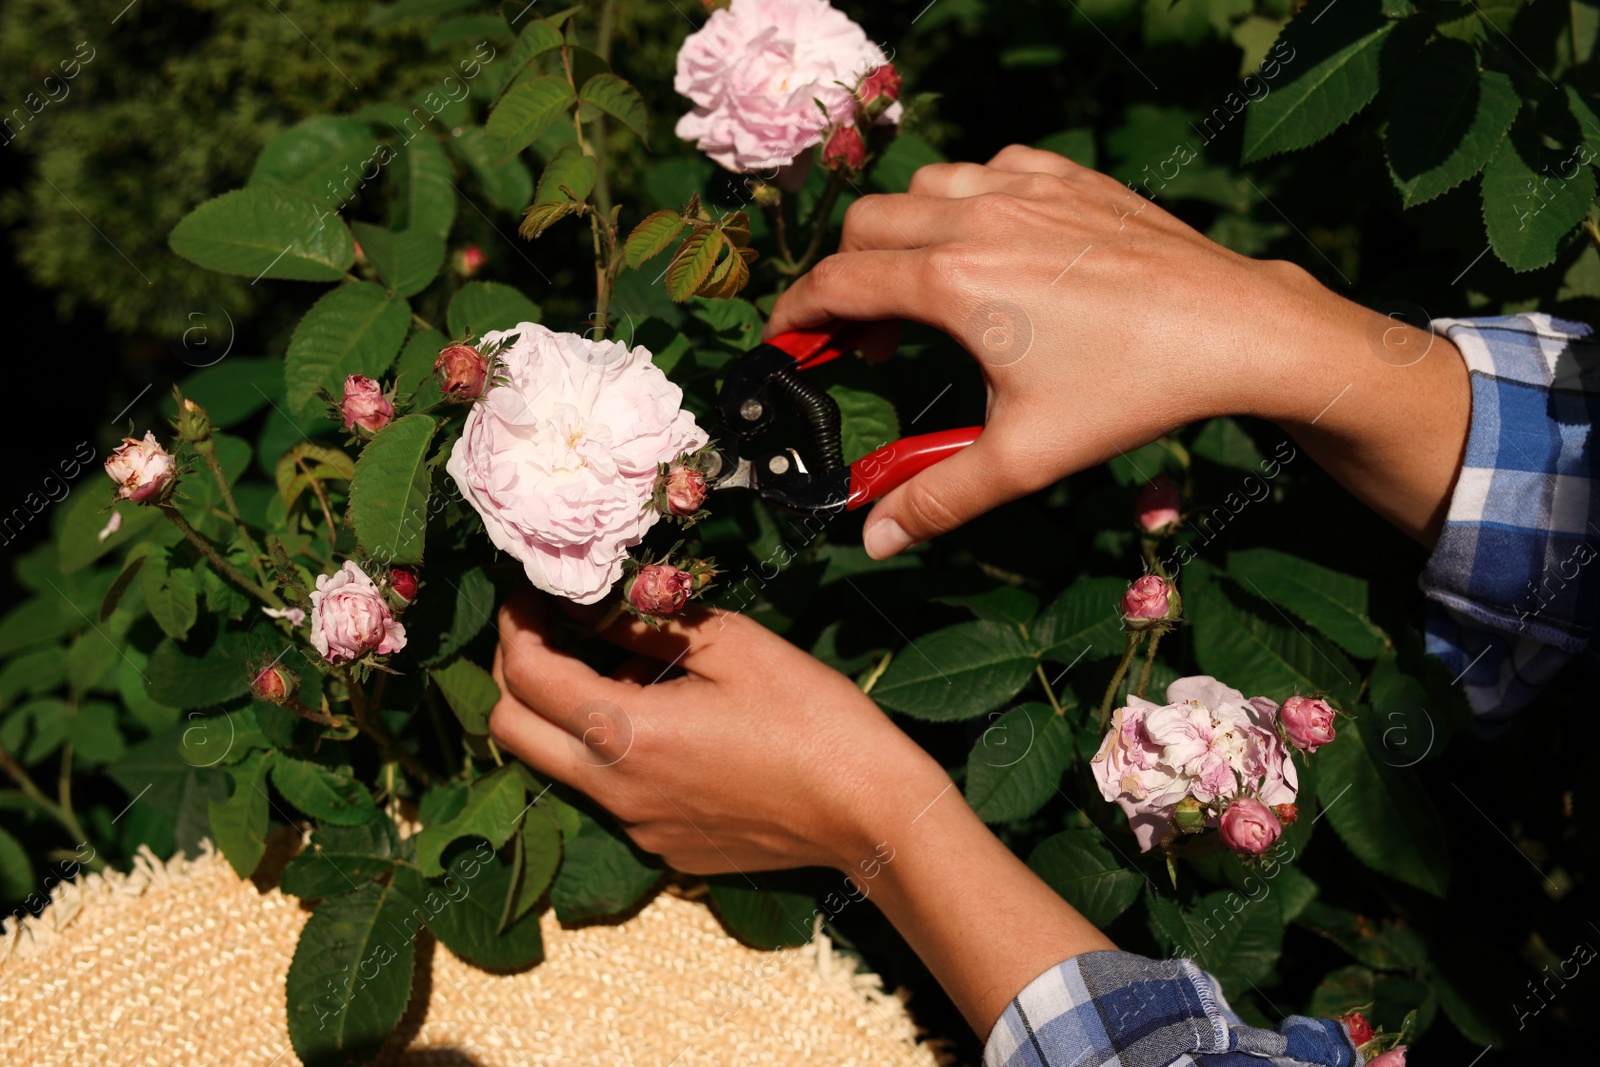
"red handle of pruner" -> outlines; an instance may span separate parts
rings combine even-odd
[[[851,464],[847,510],[852,510],[878,499],[924,470],[975,442],[984,428],[978,426],[940,431],[903,439],[884,446]]]
[[[773,337],[766,343],[787,353],[795,359],[800,369],[809,369],[827,362],[854,349],[873,322],[858,322],[836,319],[816,328],[790,331]]]

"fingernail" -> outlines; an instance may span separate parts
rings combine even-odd
[[[864,547],[870,557],[881,560],[894,555],[905,549],[912,543],[912,539],[892,517],[886,517],[867,526],[864,532]]]

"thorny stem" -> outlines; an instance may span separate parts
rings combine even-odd
[[[794,258],[788,242],[788,227],[784,202],[780,201],[778,205],[767,205],[763,209],[773,230],[777,247],[783,264],[792,263]]]
[[[596,161],[596,173],[593,193],[595,205],[601,215],[609,218],[612,207],[605,145],[606,135],[603,115],[597,115],[593,120],[591,140]],[[612,43],[615,27],[615,0],[602,0],[596,47],[596,54],[609,65],[612,51]]]
[[[1144,698],[1149,683],[1157,648],[1163,634],[1162,630],[1155,630],[1151,635],[1146,651],[1145,660],[1141,670],[1135,695]]]
[[[242,589],[274,608],[283,608],[283,603],[274,593],[252,581],[221,555],[215,547],[195,530],[171,504],[159,504],[159,508],[180,530],[183,534],[220,573]]]
[[[826,234],[833,207],[842,191],[844,183],[836,173],[830,176],[827,186],[811,217],[811,238],[803,255],[799,261],[792,264],[792,274],[797,275],[804,273],[813,263],[819,252]]]
[[[16,784],[22,793],[31,799],[47,814],[64,828],[77,842],[87,842],[88,835],[72,811],[64,808],[53,801],[42,792],[8,751],[0,746],[0,767]],[[105,864],[97,856],[86,863],[92,870],[102,870]]]
[[[1054,712],[1058,716],[1064,716],[1064,709],[1058,700],[1044,670],[1042,663],[1037,663],[1036,672],[1042,687]]]
[[[328,550],[326,556],[329,567],[333,568],[337,537],[337,527],[333,517],[330,504],[320,480],[314,477],[303,455],[296,455],[296,464],[307,478],[309,484],[321,507],[328,530]]]
[[[424,785],[432,784],[432,776],[411,753],[402,746],[374,715],[369,716],[366,695],[354,678],[353,672],[345,670],[344,677],[358,730],[367,734],[377,743],[385,758],[391,762],[397,762]]]
[[[214,442],[208,439],[194,444],[195,449],[212,473],[226,507],[228,516],[251,549],[251,564],[258,580],[265,584],[266,577],[260,561],[260,556],[249,533],[218,457]]]
[[[346,725],[336,717],[311,708],[296,699],[291,699],[285,706],[301,717],[316,724],[334,728],[338,728]]]
[[[1104,730],[1109,719],[1112,706],[1121,683],[1126,675],[1133,659],[1142,635],[1135,632],[1129,632],[1124,653],[1105,693],[1097,719],[1097,726],[1100,731]]]

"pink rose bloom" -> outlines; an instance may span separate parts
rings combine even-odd
[[[1169,583],[1158,575],[1145,575],[1131,584],[1122,601],[1122,612],[1125,618],[1141,620],[1159,620],[1168,617],[1170,602]]]
[[[628,598],[633,607],[644,614],[661,616],[677,614],[682,611],[693,589],[693,578],[688,572],[667,564],[654,564],[641,567],[628,588]]]
[[[1091,767],[1104,798],[1123,807],[1142,850],[1150,850],[1170,829],[1172,808],[1187,795],[1206,805],[1233,798],[1239,791],[1239,779],[1267,805],[1294,802],[1298,789],[1297,771],[1274,726],[1278,705],[1264,697],[1249,699],[1207,675],[1177,679],[1168,689],[1166,707],[1131,695],[1128,706],[1115,712],[1112,725]]]
[[[378,382],[363,375],[349,375],[345,382],[340,408],[343,424],[346,430],[358,429],[374,435],[390,422],[394,415],[393,405],[383,394],[382,388]]]
[[[1225,846],[1235,852],[1249,856],[1260,856],[1275,842],[1282,832],[1282,825],[1272,809],[1251,797],[1242,797],[1230,802],[1220,819],[1220,835]]]
[[[1178,487],[1165,472],[1159,474],[1138,491],[1134,499],[1134,506],[1137,522],[1144,532],[1154,534],[1167,532],[1180,522],[1181,495]]]
[[[656,489],[659,465],[703,446],[708,438],[682,406],[682,393],[653,363],[649,350],[552,331],[531,322],[483,338],[486,345],[514,333],[519,339],[499,355],[506,381],[472,406],[446,468],[482,520],[493,543],[522,562],[530,582],[543,591],[588,604],[602,599],[620,577],[627,550],[640,542],[661,515],[648,505]]]
[[[140,503],[159,501],[176,479],[176,465],[172,457],[157,441],[152,432],[147,431],[142,441],[129,437],[111,453],[104,465],[107,473],[117,484],[117,497]]]
[[[1399,1046],[1369,1061],[1367,1067],[1405,1067],[1407,1046]]]
[[[405,627],[394,619],[380,590],[355,562],[347,560],[340,570],[331,575],[318,575],[315,590],[311,593],[312,613],[311,643],[328,662],[336,664],[352,661],[372,652],[382,655],[398,652],[406,646]]]
[[[856,105],[853,91],[866,76],[889,62],[880,48],[869,40],[861,27],[824,0],[734,0],[726,9],[713,12],[700,30],[688,36],[678,55],[674,88],[696,106],[677,123],[676,132],[729,170],[749,173],[786,167],[820,142],[829,127],[851,124]],[[879,121],[897,122],[900,105],[893,105]]]
[[[1280,720],[1290,743],[1295,747],[1308,753],[1315,753],[1320,746],[1331,743],[1335,738],[1335,712],[1324,699],[1291,695],[1283,704],[1280,710]]]
[[[679,516],[695,515],[701,508],[707,492],[705,477],[699,469],[685,465],[677,465],[670,470],[666,480],[666,496],[668,507],[672,514]]]

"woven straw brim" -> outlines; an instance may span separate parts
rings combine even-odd
[[[899,1000],[821,937],[798,949],[762,953],[733,940],[704,905],[663,892],[624,923],[565,929],[547,912],[542,919],[546,961],[516,975],[487,974],[424,937],[411,1005],[378,1063],[459,1067],[591,1064],[690,1067],[729,1064],[864,1065],[934,1067],[936,1060]],[[128,874],[90,875],[56,889],[51,907],[0,932],[0,1062],[29,1067],[99,1064],[139,1067],[218,1064],[299,1067],[285,1027],[285,977],[299,933],[309,914],[295,898],[242,881],[209,845],[198,859],[162,862],[145,851]]]

